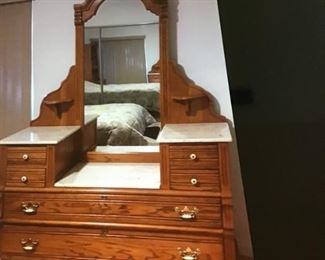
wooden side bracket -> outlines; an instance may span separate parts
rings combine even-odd
[[[56,114],[60,119],[61,117],[64,105],[68,105],[73,103],[73,99],[69,98],[68,99],[54,100],[52,101],[44,100],[44,104],[45,104],[50,107],[54,107]]]

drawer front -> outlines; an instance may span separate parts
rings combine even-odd
[[[8,147],[7,157],[7,161],[8,165],[45,165],[47,161],[46,147]]]
[[[16,168],[8,167],[7,169],[6,182],[6,186],[11,187],[33,187],[37,188],[40,187],[40,188],[45,186],[45,177],[46,169],[37,168],[33,169],[29,168]]]
[[[5,226],[2,231],[1,252],[5,255],[17,255],[31,257],[34,259],[49,259],[62,257],[70,259],[106,259],[127,260],[132,259],[136,260],[141,259],[160,259],[162,260],[173,259],[223,260],[223,254],[222,239],[208,239],[205,237],[197,237],[188,235],[188,238],[183,236],[162,234],[137,232],[136,234],[131,230],[127,232],[97,230],[77,230],[60,228],[18,227],[13,227]],[[5,258],[3,259],[22,259],[21,258]],[[44,255],[50,258],[40,258]]]
[[[189,145],[169,145],[169,150],[170,168],[173,169],[218,169],[219,165],[219,161],[218,146],[217,144],[205,145],[193,145],[187,144]]]
[[[216,144],[199,145],[195,144],[180,144],[182,145],[174,144],[170,144],[169,147],[170,158],[177,159],[190,159],[190,155],[194,153],[197,157],[197,159],[216,159],[219,157],[218,152],[218,145]]]
[[[68,221],[91,222],[135,223],[140,224],[178,226],[188,226],[190,221],[192,227],[204,227],[219,228],[222,226],[221,219],[221,203],[219,198],[209,198],[161,197],[153,198],[150,202],[147,197],[139,198],[129,198],[114,196],[110,196],[104,199],[102,196],[94,195],[88,195],[81,198],[77,197],[58,194],[51,195],[33,194],[16,194],[6,194],[4,201],[5,205],[4,210],[4,219],[17,218],[23,220],[55,220]]]
[[[170,181],[171,189],[178,190],[183,190],[204,191],[210,191],[219,192],[221,191],[220,184],[220,176],[218,170],[172,170],[170,174]]]

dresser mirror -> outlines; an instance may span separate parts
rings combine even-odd
[[[159,78],[152,78],[152,71],[159,58],[159,17],[151,12],[146,10],[144,4],[139,0],[106,0],[99,7],[96,14],[84,24],[84,69],[85,95],[84,99],[85,115],[98,114],[96,140],[97,150],[105,150],[106,146],[125,146],[138,146],[157,145],[156,139],[160,128],[160,100],[159,96],[160,90]]]
[[[31,126],[81,126],[84,132],[88,131],[93,134],[82,134],[83,144],[81,153],[86,153],[86,161],[112,162],[160,162],[164,156],[161,152],[161,146],[157,145],[156,138],[160,130],[167,124],[224,122],[225,118],[215,113],[209,95],[186,76],[183,69],[178,65],[169,59],[168,22],[168,0],[86,0],[82,3],[74,5],[74,18],[76,37],[76,64],[72,66],[66,78],[58,89],[47,95],[42,102],[40,116],[31,122]],[[141,58],[141,63],[134,57],[125,56],[116,53],[128,53],[129,47],[123,47],[125,41],[138,42],[143,51],[136,49],[135,53]],[[127,94],[122,91],[121,85],[141,87],[142,92],[136,91]],[[89,115],[98,115],[96,128],[88,126]],[[142,118],[140,123],[137,119],[131,118],[133,125],[125,121],[128,115],[139,114]],[[124,66],[119,66],[115,56],[123,56]],[[127,71],[131,68],[141,72],[135,76]],[[120,50],[110,52],[107,46],[117,46]],[[127,104],[134,106],[126,112],[123,108]],[[108,106],[115,107],[115,112],[107,111]],[[150,94],[143,95],[144,90],[149,90]],[[134,65],[125,68],[129,63]],[[108,56],[111,61],[107,62]],[[108,121],[112,123],[109,127]]]

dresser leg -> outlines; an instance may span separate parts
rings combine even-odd
[[[234,236],[229,236],[225,235],[224,240],[224,260],[236,260],[236,250],[235,241],[233,237]]]

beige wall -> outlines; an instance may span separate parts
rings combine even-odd
[[[30,100],[31,72],[31,2],[19,3],[14,4],[0,5],[0,92],[0,139],[29,125],[30,117]]]

